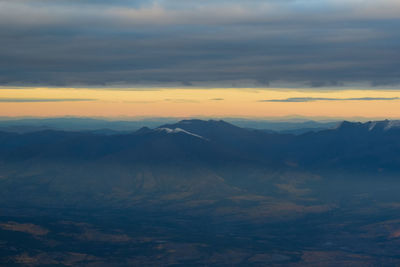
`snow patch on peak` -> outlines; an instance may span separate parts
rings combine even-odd
[[[387,121],[386,127],[385,125],[384,130],[389,130],[393,128],[400,128],[400,120],[392,120],[388,122]]]
[[[371,122],[369,126],[368,130],[371,131],[374,129],[377,124],[377,122]]]
[[[184,133],[201,139],[206,140],[208,140],[202,136],[195,134],[180,128],[173,128],[175,129],[167,128],[159,128],[156,130],[163,131],[169,134],[180,133]]]
[[[400,128],[400,120],[386,120],[384,121],[372,121],[367,123],[369,132],[370,131],[375,130],[375,129],[387,131],[392,129],[395,128]]]

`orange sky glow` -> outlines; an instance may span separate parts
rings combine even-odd
[[[13,117],[24,116],[50,117],[57,116],[108,117],[246,117],[252,117],[257,118],[290,116],[294,115],[312,117],[343,117],[400,118],[400,91],[368,90],[330,90],[320,91],[301,89],[217,89],[172,89],[168,88],[124,90],[114,89],[34,88],[2,88],[0,92],[0,116],[9,116]],[[281,100],[290,98],[315,98],[319,100],[302,102],[262,102],[266,100]],[[354,98],[382,98],[379,100],[354,100]]]

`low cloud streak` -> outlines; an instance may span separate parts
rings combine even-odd
[[[0,102],[5,103],[18,103],[37,102],[81,102],[92,101],[96,101],[96,99],[86,99],[66,98],[21,98],[0,98]]]
[[[387,97],[389,98],[381,97],[371,97],[351,98],[325,98],[305,97],[297,97],[295,98],[277,99],[261,100],[258,102],[305,102],[326,101],[388,101],[399,100],[400,98],[398,97]]]

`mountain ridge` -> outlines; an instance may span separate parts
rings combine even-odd
[[[12,160],[41,160],[63,160],[67,159],[74,160],[102,160],[111,159],[116,162],[135,161],[187,161],[193,160],[205,162],[212,165],[228,162],[248,162],[276,169],[288,167],[285,162],[294,162],[297,168],[328,169],[350,169],[365,168],[369,170],[388,169],[395,170],[400,169],[398,163],[400,156],[400,135],[398,121],[382,121],[361,123],[353,122],[342,122],[337,128],[313,132],[309,132],[298,135],[266,132],[260,130],[243,128],[231,124],[221,120],[184,120],[174,124],[166,124],[153,129],[145,127],[134,132],[115,135],[111,135],[86,132],[73,132],[46,130],[38,132],[20,134],[8,133],[0,133],[0,159],[5,162]]]

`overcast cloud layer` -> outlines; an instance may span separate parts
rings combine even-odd
[[[205,0],[166,0],[162,1],[140,0],[115,0],[0,0],[0,85],[91,86],[110,86],[167,85],[193,86],[198,85],[263,87],[290,84],[309,87],[340,86],[354,84],[377,86],[397,86],[400,81],[400,0],[252,0],[241,1]]]

